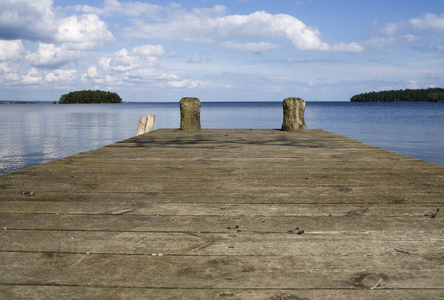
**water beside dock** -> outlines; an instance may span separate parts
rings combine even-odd
[[[444,167],[395,153],[321,130],[309,130],[302,132],[285,132],[278,130],[210,129],[188,132],[172,129],[161,129],[101,148],[8,174],[0,176],[0,299],[72,299],[76,298],[167,299],[376,299],[442,299],[444,295],[444,210],[444,183]]]

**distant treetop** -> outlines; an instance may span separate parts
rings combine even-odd
[[[353,96],[350,100],[352,102],[399,102],[403,101],[408,102],[444,102],[444,89],[440,88],[429,88],[427,89],[413,89],[399,90],[395,91],[393,90],[389,91],[373,92],[365,93]]]
[[[94,91],[90,90],[85,90],[81,91],[77,91],[68,93],[61,96],[59,102],[60,104],[93,103],[121,103],[122,101],[121,97],[117,93],[106,91],[108,92],[98,90]]]

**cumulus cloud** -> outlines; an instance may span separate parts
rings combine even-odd
[[[159,64],[158,60],[156,55],[141,55],[140,48],[128,51],[126,48],[120,50],[112,55],[106,57],[102,57],[99,61],[99,65],[101,66],[102,70],[109,72],[131,72],[143,69],[155,69]]]
[[[108,44],[114,42],[114,37],[110,31],[107,28],[106,24],[100,20],[98,16],[93,14],[86,14],[88,15],[74,16],[62,19],[55,38],[57,42],[65,43],[67,48],[84,50],[98,46]]]
[[[53,0],[2,0],[0,14],[0,39],[7,40],[27,40],[48,43],[67,43],[67,47],[75,49],[87,49],[113,42],[114,38],[104,22],[100,20],[97,15],[91,14],[61,18],[54,13]]]
[[[14,84],[14,83],[19,81],[20,80],[20,76],[18,70],[18,68],[14,65],[10,63],[6,62],[0,62],[0,83],[7,85]]]
[[[36,68],[32,68],[32,69],[28,71],[26,75],[24,75],[22,79],[22,83],[27,84],[37,84],[41,83],[42,79],[42,72],[40,71]]]
[[[419,18],[412,19],[408,20],[412,27],[419,29],[431,30],[435,30],[439,31],[444,32],[444,14],[437,15],[433,14],[425,14],[424,16]]]
[[[0,40],[0,61],[16,61],[21,59],[25,56],[26,52],[25,48],[20,40],[16,40],[10,41]]]
[[[124,48],[112,54],[99,58],[99,68],[92,66],[82,76],[82,80],[86,82],[90,81],[94,83],[102,83],[104,82],[117,84],[121,84],[125,81],[137,81],[139,77],[159,76],[163,73],[157,69],[159,65],[158,57],[164,54],[165,52],[161,46],[146,45],[137,47],[128,50]]]
[[[71,51],[62,47],[57,47],[53,44],[39,43],[39,46],[37,52],[31,53],[26,56],[26,58],[30,64],[34,66],[53,69],[58,68],[75,60],[82,55],[77,51]]]
[[[167,54],[161,45],[144,45],[142,46],[134,47],[131,52],[132,52],[133,55],[144,56],[148,57],[151,56],[163,56]]]
[[[43,80],[44,82],[51,83],[58,82],[56,83],[65,82],[70,82],[76,79],[76,75],[77,71],[75,70],[57,70],[48,73],[44,76]]]
[[[243,42],[231,41],[228,41],[221,43],[221,47],[225,49],[237,51],[250,52],[257,52],[255,53],[261,52],[278,49],[282,47],[281,46],[276,44],[264,42]]]
[[[13,86],[45,84],[56,88],[60,87],[60,84],[71,84],[76,81],[77,77],[77,71],[72,69],[68,70],[58,69],[48,71],[50,70],[41,69],[34,67],[28,70],[21,69],[19,65],[13,65],[5,63],[0,63],[0,83],[6,86]]]
[[[134,27],[125,29],[126,34],[133,37],[142,38],[177,40],[193,42],[213,43],[218,41],[231,40],[238,38],[285,38],[291,40],[294,46],[302,50],[337,51],[360,52],[364,50],[363,46],[357,43],[341,43],[331,44],[321,41],[320,37],[320,33],[316,28],[308,26],[301,21],[294,17],[286,14],[281,14],[273,15],[263,11],[259,11],[248,15],[221,15],[225,13],[225,7],[221,6],[216,6],[211,9],[195,9],[191,12],[184,12],[181,14],[176,14],[172,18],[165,22],[148,23],[141,20],[134,20]]]
[[[164,10],[164,7],[157,5],[147,3],[135,2],[120,2],[117,0],[105,0],[104,7],[102,8],[93,7],[88,5],[78,5],[74,8],[78,11],[81,11],[85,13],[91,14],[106,15],[120,15],[132,17],[135,17],[143,15],[149,17],[156,18],[160,12]]]
[[[90,84],[125,85],[133,85],[138,83],[142,83],[147,86],[161,87],[192,88],[203,86],[203,82],[198,80],[182,79],[178,75],[165,72],[160,66],[159,57],[168,55],[160,45],[145,45],[128,49],[124,48],[110,55],[107,55],[99,59],[98,66],[90,66],[87,71],[81,75],[82,82]]]
[[[0,6],[0,39],[10,40],[21,39],[36,41],[50,41],[57,31],[57,23],[55,22],[55,15],[52,6],[52,0],[2,0]]]
[[[65,70],[57,69],[68,63],[74,60],[79,56],[79,52],[68,51],[62,47],[57,47],[53,44],[40,43],[37,51],[32,53],[26,50],[20,40],[16,40],[10,41],[0,40],[0,83],[9,86],[15,86],[23,84],[32,85],[44,83],[55,84],[56,88],[59,82],[68,82],[76,80],[76,70]]]

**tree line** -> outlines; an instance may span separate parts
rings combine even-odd
[[[97,91],[87,90],[77,91],[62,95],[59,100],[60,104],[93,103],[121,103],[122,101],[121,97],[116,93],[113,92],[96,90]]]
[[[427,89],[417,89],[395,90],[376,92],[371,92],[355,95],[349,100],[352,102],[399,102],[403,101],[418,102],[444,102],[444,89],[440,88],[429,88]]]

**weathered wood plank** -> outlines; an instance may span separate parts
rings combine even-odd
[[[325,290],[315,290],[298,288],[273,290],[274,289],[213,289],[209,288],[203,289],[180,289],[174,288],[170,289],[142,288],[121,288],[117,287],[107,288],[102,287],[54,286],[25,286],[21,285],[5,286],[0,286],[0,296],[5,299],[21,299],[25,300],[32,299],[41,300],[78,299],[78,295],[82,295],[82,299],[111,299],[115,298],[120,299],[155,299],[159,300],[192,299],[222,299],[245,300],[285,300],[308,299],[349,299],[372,300],[376,299],[409,300],[426,299],[431,300],[444,298],[444,290],[430,290],[406,289],[402,290],[384,289],[363,289],[335,290],[331,289]]]
[[[354,211],[344,216],[240,216],[242,217],[223,215],[188,216],[172,215],[130,215],[126,214],[116,215],[96,215],[34,214],[0,213],[0,227],[12,230],[16,229],[45,230],[118,231],[165,232],[194,232],[220,233],[227,232],[227,227],[239,226],[239,230],[245,233],[284,233],[297,227],[304,229],[306,233],[322,233],[326,232],[337,233],[343,233],[347,232],[354,233],[406,233],[410,232],[421,233],[444,233],[444,218],[416,217],[406,217],[402,216],[390,217],[367,216],[361,211]]]
[[[216,190],[205,193],[198,191],[165,191],[161,192],[157,191],[140,192],[134,191],[122,191],[116,192],[77,190],[64,191],[59,187],[52,191],[37,190],[32,186],[27,189],[14,188],[13,191],[5,190],[0,195],[0,201],[27,201],[32,202],[36,201],[55,202],[116,202],[137,203],[141,202],[152,203],[168,203],[180,201],[182,203],[223,203],[240,204],[244,203],[259,204],[314,204],[318,203],[331,204],[397,204],[421,204],[432,203],[442,207],[443,194],[438,189],[419,191],[412,189],[393,188],[392,193],[373,187],[355,187],[351,188],[346,186],[320,187],[300,187],[285,191],[276,190],[272,188],[252,193],[241,193],[234,191],[222,193]],[[25,195],[21,191],[35,191],[33,196]]]
[[[380,288],[402,289],[406,288],[441,289],[444,276],[439,260],[430,260],[415,256],[400,255],[389,257],[367,256],[351,257],[347,256],[327,257],[316,257],[278,256],[186,256],[118,255],[101,254],[95,255],[82,254],[2,252],[0,256],[0,276],[3,284],[40,284],[116,287],[125,287],[202,288],[237,288],[252,289],[263,288],[284,289],[290,286],[296,286],[300,288],[327,289],[349,289],[376,286],[381,278]]]
[[[119,184],[127,184],[131,181],[142,182],[142,179],[131,171],[136,168],[145,168],[157,175],[151,180],[162,185],[165,181],[176,180],[179,184],[181,180],[186,180],[181,187],[187,183],[191,185],[203,181],[198,171],[204,169],[210,177],[205,181],[213,185],[232,185],[239,181],[247,188],[265,184],[271,180],[276,183],[279,188],[289,189],[302,186],[332,186],[336,185],[365,186],[373,185],[376,180],[381,180],[380,186],[389,188],[394,185],[415,188],[438,186],[442,184],[443,179],[430,172],[417,175],[414,179],[404,170],[395,171],[389,170],[381,174],[375,171],[371,172],[338,170],[331,175],[327,169],[314,172],[298,169],[295,175],[295,169],[279,169],[278,173],[274,174],[272,166],[265,168],[244,168],[237,164],[231,168],[226,163],[217,168],[200,166],[196,163],[186,165],[174,166],[165,164],[160,168],[147,164],[136,164],[126,166],[129,170],[119,172],[117,166],[114,171],[108,168],[98,169],[91,171],[68,172],[62,176],[56,176],[64,168],[54,168],[51,173],[43,172],[35,172],[34,177],[29,179],[29,175],[16,175],[9,181],[11,185],[16,186],[19,181],[22,186],[38,185],[38,181],[53,185],[66,182],[72,184],[86,184],[97,177],[98,173]],[[99,186],[109,186],[108,182],[98,182]],[[7,185],[9,180],[5,180],[3,184]]]
[[[138,136],[145,133],[146,127],[148,122],[148,118],[145,116],[140,116],[137,130],[136,135],[137,136]]]
[[[224,255],[245,256],[297,256],[302,258],[308,256],[386,256],[407,255],[420,256],[430,259],[444,257],[443,234],[393,234],[389,235],[380,233],[374,234],[310,234],[298,235],[296,230],[295,234],[284,233],[280,234],[251,234],[239,233],[233,228],[222,234],[188,233],[115,232],[109,232],[97,231],[93,232],[77,231],[51,231],[37,230],[2,231],[0,236],[3,242],[0,246],[0,252],[45,252],[136,255],[146,255],[162,253],[163,255],[210,256]]]
[[[88,184],[62,183],[58,184],[39,184],[16,186],[2,189],[1,199],[9,201],[14,200],[26,200],[65,201],[71,199],[83,199],[87,201],[101,201],[110,199],[135,200],[144,199],[149,202],[149,198],[170,200],[178,198],[186,202],[233,202],[240,203],[244,202],[251,203],[315,203],[319,202],[328,203],[372,203],[397,202],[442,202],[443,195],[439,187],[420,190],[413,187],[393,186],[386,189],[375,186],[353,186],[345,185],[323,186],[301,186],[288,189],[284,187],[280,188],[275,186],[266,187],[262,186],[240,190],[230,189],[228,185],[224,186],[220,185],[206,186],[207,181],[203,180],[199,186],[186,185],[185,183],[175,186],[168,185],[168,181],[154,183],[141,186],[132,185],[126,188],[122,183],[99,189],[100,185],[92,182]],[[29,197],[21,192],[28,192],[34,190],[34,197]]]
[[[59,214],[82,214],[86,215],[103,214],[150,215],[180,215],[197,216],[201,215],[236,216],[254,215],[265,216],[340,216],[359,215],[388,217],[393,216],[427,217],[435,213],[438,206],[443,203],[437,202],[433,203],[427,202],[423,203],[417,202],[407,205],[403,203],[357,203],[341,204],[315,203],[307,204],[303,203],[293,204],[275,202],[271,203],[253,203],[249,204],[241,203],[226,203],[219,201],[212,203],[165,202],[159,201],[130,201],[122,200],[116,201],[87,202],[43,201],[0,201],[0,211],[7,213]]]

